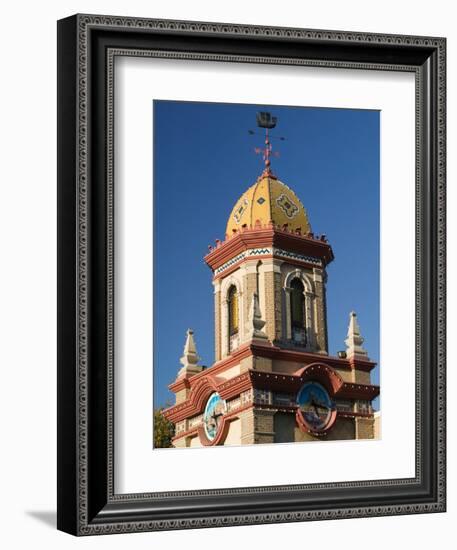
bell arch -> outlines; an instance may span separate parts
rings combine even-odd
[[[315,303],[315,291],[313,282],[309,276],[300,269],[296,269],[291,271],[286,275],[283,288],[285,295],[285,323],[284,332],[287,341],[311,351],[316,347],[316,326]]]

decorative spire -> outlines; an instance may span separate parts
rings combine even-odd
[[[265,138],[264,147],[255,147],[255,153],[263,155],[264,163],[264,169],[261,178],[266,177],[276,178],[271,170],[271,155],[278,157],[279,153],[273,150],[270,139],[273,137],[284,141],[284,137],[270,136],[269,131],[276,127],[277,117],[272,116],[270,112],[263,112],[258,112],[256,116],[257,126],[265,129]],[[258,133],[251,130],[248,132],[253,135]]]
[[[358,357],[362,359],[368,360],[368,355],[366,350],[362,346],[364,339],[361,335],[356,313],[353,310],[350,314],[350,318],[347,336],[345,343],[347,347],[346,352],[347,358],[349,359]]]
[[[247,326],[247,330],[248,340],[255,339],[268,339],[267,335],[262,330],[266,323],[262,318],[260,309],[258,296],[257,293],[253,293],[250,307],[248,317]]]
[[[198,355],[192,329],[188,328],[186,335],[186,339],[185,343],[182,357],[180,358],[180,362],[183,366],[178,373],[178,378],[189,377],[201,371],[203,367],[197,364],[200,359]]]

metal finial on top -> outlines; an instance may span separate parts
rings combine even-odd
[[[265,167],[264,171],[262,175],[267,175],[272,176],[271,167],[271,156],[273,155],[279,158],[279,153],[275,151],[273,153],[272,145],[270,139],[273,138],[284,140],[284,137],[274,136],[270,136],[269,131],[270,130],[276,127],[277,121],[277,117],[272,116],[270,112],[261,111],[256,114],[257,127],[265,129],[265,144],[264,148],[258,147],[254,148],[257,154],[263,154],[263,156]],[[258,134],[255,131],[249,130],[250,135]]]

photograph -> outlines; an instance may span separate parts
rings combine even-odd
[[[270,525],[294,530],[307,521],[305,540],[320,543],[324,519],[333,545],[351,539],[354,528],[371,541],[370,517],[387,527],[402,518],[404,535],[429,546],[446,527],[446,387],[446,65],[450,19],[432,13],[411,19],[411,6],[380,10],[375,17],[336,3],[332,11],[314,4],[302,12],[278,6],[276,16],[245,2],[238,17],[196,8],[185,2],[175,14],[163,12],[129,14],[61,13],[57,22],[57,203],[57,385],[57,529],[78,536],[126,533],[186,531],[186,548],[194,531],[196,547],[220,543],[200,538],[218,528]],[[47,139],[33,138],[33,149],[42,159],[37,143],[52,143],[52,120],[37,126]],[[390,547],[398,529],[383,529],[374,546]],[[19,187],[21,202],[36,208]],[[14,302],[21,328],[24,315]],[[33,193],[43,192],[30,177]],[[36,234],[24,229],[27,242]],[[257,544],[257,529],[248,529]]]
[[[381,435],[380,380],[380,114],[379,110],[153,100],[153,108],[153,354],[153,449],[379,439]]]

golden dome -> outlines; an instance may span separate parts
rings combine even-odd
[[[282,226],[286,224],[290,231],[300,230],[303,234],[312,231],[305,208],[294,192],[286,185],[270,174],[264,173],[259,178],[256,183],[246,190],[234,206],[227,223],[226,233],[229,238],[243,227],[252,228],[258,223],[266,225],[272,222],[276,225]]]

